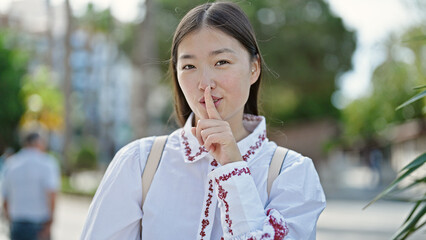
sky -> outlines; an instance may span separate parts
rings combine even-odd
[[[138,18],[139,11],[138,10],[138,4],[144,2],[144,0],[70,0],[71,5],[75,14],[80,15],[84,13],[87,3],[91,2],[99,9],[103,9],[111,7],[112,13],[116,18],[124,22],[129,22],[134,20]],[[11,2],[18,2],[21,0],[0,0],[0,13],[7,11],[9,7]],[[64,0],[50,0],[52,5],[58,5],[64,2]],[[46,0],[42,0],[43,3]]]
[[[329,4],[332,12],[341,17],[347,29],[356,30],[357,42],[357,48],[352,58],[353,69],[345,73],[337,79],[337,83],[339,90],[333,95],[332,102],[337,108],[342,108],[351,101],[357,98],[368,95],[371,89],[369,87],[371,76],[375,68],[383,62],[386,56],[383,44],[390,34],[401,35],[405,29],[412,25],[424,20],[425,16],[418,15],[419,11],[413,11],[407,3],[410,0],[326,0]],[[409,59],[410,52],[401,52],[402,58]]]
[[[409,26],[425,17],[414,14],[406,4],[411,0],[323,0],[328,2],[333,13],[338,16],[342,17],[344,23],[347,29],[356,31],[357,41],[357,48],[352,58],[353,64],[353,69],[343,74],[336,79],[338,89],[333,96],[332,101],[336,107],[342,108],[352,100],[369,94],[369,87],[371,76],[373,71],[385,58],[384,48],[381,44],[391,33],[395,34],[399,34]],[[84,13],[85,7],[88,2],[92,2],[99,9],[104,9],[110,6],[113,15],[118,19],[125,22],[137,21],[141,16],[138,10],[138,6],[145,0],[71,0],[71,4],[75,14],[80,15]],[[11,1],[20,1],[18,0],[0,0],[0,13],[6,11]],[[65,0],[50,0],[53,5],[58,5]]]

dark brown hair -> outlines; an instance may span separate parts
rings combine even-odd
[[[261,72],[256,82],[250,88],[249,97],[244,107],[244,113],[258,115],[258,94],[261,80],[262,70],[262,60],[258,45],[255,36],[254,31],[247,17],[237,4],[227,2],[218,2],[214,3],[207,3],[198,6],[189,11],[182,19],[177,28],[174,35],[171,51],[171,58],[170,65],[174,90],[175,106],[175,113],[179,124],[183,126],[192,111],[189,106],[178,82],[176,64],[177,66],[177,54],[178,46],[186,35],[205,26],[211,27],[217,29],[234,38],[242,44],[249,53],[252,60],[258,58]]]
[[[40,139],[40,135],[38,133],[34,132],[31,132],[33,133],[29,133],[25,138],[24,141],[24,145],[28,146],[33,144]]]

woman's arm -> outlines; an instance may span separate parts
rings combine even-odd
[[[153,138],[147,138],[135,141],[122,148],[116,155],[110,164],[92,201],[83,231],[81,236],[81,240],[109,239],[109,240],[120,239],[127,239],[131,240],[140,238],[140,219],[142,218],[141,203],[142,196],[141,177],[142,170],[145,166],[147,156],[152,145]],[[140,141],[143,141],[142,145]]]
[[[273,239],[315,239],[316,223],[319,216],[325,206],[325,198],[316,172],[311,160],[298,155],[295,159],[287,159],[282,171],[272,186],[270,200],[265,208],[261,201],[257,189],[246,162],[237,162],[220,167],[209,174],[209,177],[213,180],[221,214],[221,218],[224,235],[224,239],[264,240]]]

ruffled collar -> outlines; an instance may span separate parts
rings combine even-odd
[[[248,114],[244,114],[243,121],[244,127],[251,133],[246,137],[237,143],[241,154],[244,161],[249,161],[254,158],[264,144],[268,140],[266,136],[266,122],[264,116],[257,116]],[[192,135],[191,131],[192,125],[192,121],[194,114],[192,113],[181,130],[180,139],[182,153],[184,156],[184,161],[187,163],[192,163],[197,161],[203,158],[208,154],[209,154],[205,147],[200,145],[197,140],[195,136]]]

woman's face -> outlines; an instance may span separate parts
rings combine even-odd
[[[241,121],[245,104],[248,98],[251,84],[256,82],[260,73],[260,66],[257,60],[252,61],[247,50],[235,39],[219,30],[208,27],[202,27],[201,29],[190,33],[185,36],[178,47],[176,68],[178,81],[188,103],[197,118],[208,118],[204,97],[204,92],[207,86],[211,85],[211,94],[217,110],[224,121]]]

